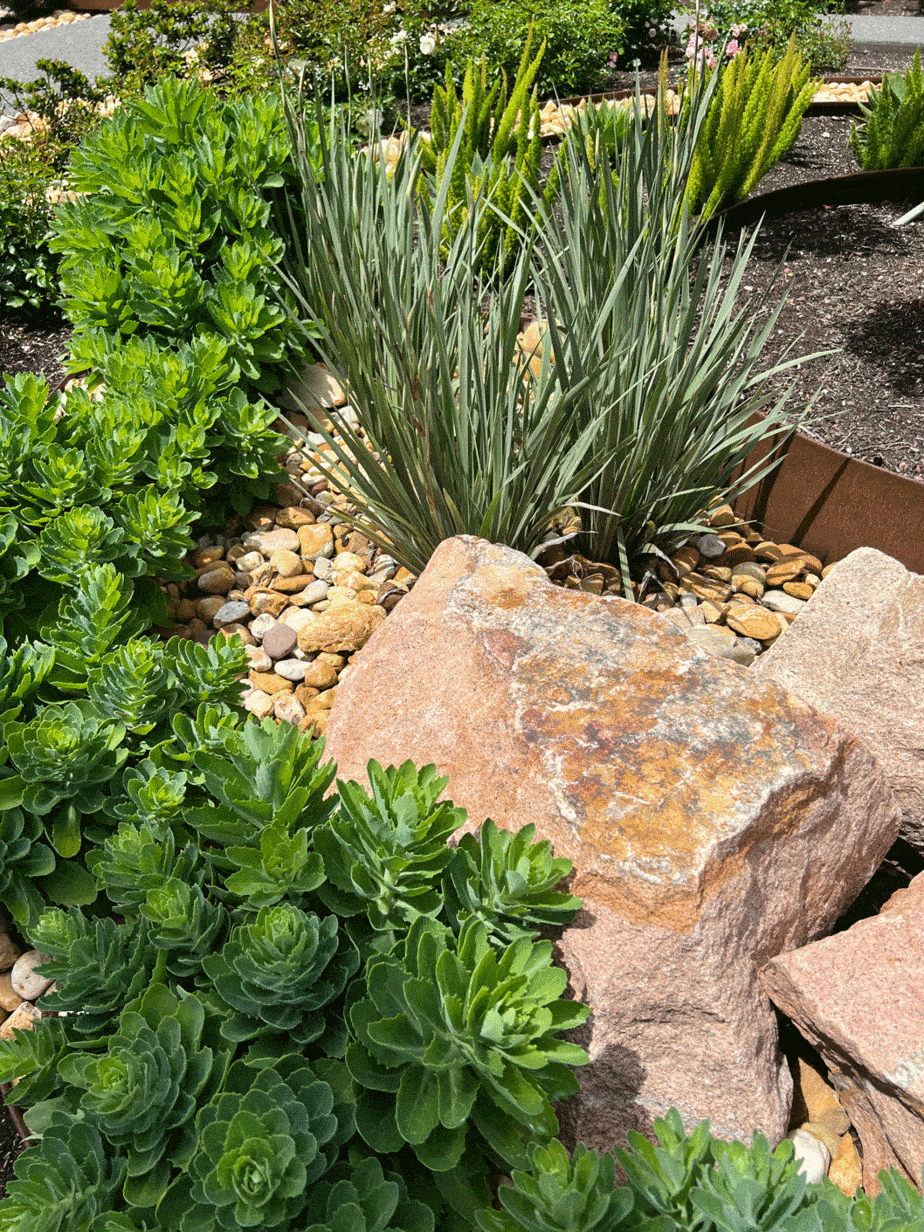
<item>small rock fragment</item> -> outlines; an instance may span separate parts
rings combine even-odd
[[[11,972],[11,982],[13,990],[25,1001],[34,1001],[51,985],[52,979],[37,973],[36,968],[50,961],[49,956],[36,950],[29,950],[21,955],[16,961]]]

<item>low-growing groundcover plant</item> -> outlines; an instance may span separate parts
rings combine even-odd
[[[551,942],[538,941],[533,918],[564,925],[580,904],[553,884],[571,866],[529,839],[492,845],[494,859],[483,865],[444,840],[466,815],[438,798],[445,784],[431,769],[370,767],[371,796],[349,783],[328,797],[335,767],[321,761],[323,745],[271,721],[209,725],[209,706],[200,707],[188,744],[178,738],[190,726],[176,721],[174,738],[153,744],[143,778],[170,783],[170,798],[134,792],[139,808],[108,830],[89,863],[103,901],[116,918],[91,917],[76,907],[46,911],[25,930],[57,983],[41,1008],[65,1013],[0,1047],[0,1080],[18,1077],[17,1097],[40,1144],[24,1157],[26,1180],[44,1154],[50,1169],[87,1143],[87,1128],[104,1162],[65,1225],[49,1210],[35,1226],[79,1226],[93,1200],[128,1226],[180,1229],[303,1228],[316,1182],[362,1187],[388,1180],[393,1198],[427,1226],[453,1227],[489,1199],[492,1176],[505,1160],[526,1163],[525,1149],[504,1128],[509,1117],[522,1125],[522,1143],[555,1134],[551,1102],[577,1090],[571,1067],[586,1056],[557,1034],[587,1017],[587,1007],[561,999],[567,976],[551,965]],[[13,1184],[0,1213],[0,1228],[24,1228],[42,1204],[28,1184]],[[441,891],[456,864],[478,907],[472,914],[458,898],[451,926]],[[331,888],[346,914],[329,911],[325,889],[328,862],[339,884]],[[83,1160],[66,1163],[63,1177],[78,1182]],[[139,768],[116,768],[125,786],[139,780]],[[274,827],[282,843],[263,844],[264,828]],[[345,855],[353,871],[348,895],[343,888]],[[476,892],[483,868],[488,882],[483,903]],[[80,776],[75,752],[63,760]]]
[[[452,850],[443,838],[466,814],[438,797],[445,784],[431,768],[369,766],[371,794],[355,783],[331,784],[336,768],[322,760],[324,745],[270,720],[209,725],[207,703],[195,719],[202,736],[179,756],[170,744],[152,749],[149,783],[170,759],[170,796],[134,793],[140,812],[109,833],[91,867],[113,918],[60,908],[45,912],[25,931],[56,985],[38,1003],[51,1014],[0,1045],[0,1081],[12,1081],[36,1143],[21,1155],[0,1214],[2,1232],[206,1232],[254,1228],[293,1232],[670,1232],[908,1232],[921,1224],[921,1196],[896,1174],[882,1173],[883,1193],[874,1201],[848,1199],[828,1182],[807,1187],[787,1141],[773,1151],[759,1133],[751,1147],[714,1140],[705,1122],[689,1137],[675,1109],[655,1124],[657,1146],[634,1134],[615,1155],[628,1180],[614,1185],[614,1157],[578,1147],[571,1158],[557,1139],[553,1103],[577,1090],[573,1068],[588,1057],[560,1033],[586,1019],[588,1007],[561,997],[568,976],[552,963],[552,943],[537,937],[538,922],[558,928],[572,920],[579,902],[554,886],[570,865],[533,840],[532,827],[511,836],[486,822],[483,849],[475,837]],[[331,912],[325,891],[329,868],[337,878],[333,899],[346,905]],[[344,899],[344,864],[351,855],[359,868]],[[468,888],[449,913],[444,906],[450,884]],[[261,844],[269,827],[289,844]],[[223,836],[237,824],[239,845],[229,848]]]

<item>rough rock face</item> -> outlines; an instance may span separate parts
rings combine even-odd
[[[650,1133],[653,1119],[675,1104],[689,1127],[710,1116],[715,1133],[749,1139],[756,1128],[776,1143],[786,1133],[792,1078],[778,1055],[775,1016],[756,975],[765,960],[823,934],[869,878],[895,837],[899,813],[874,758],[848,734],[780,687],[694,647],[669,621],[634,604],[558,588],[524,555],[465,536],[442,543],[414,588],[355,658],[334,704],[326,745],[342,777],[364,779],[366,762],[435,764],[450,780],[446,795],[468,810],[472,829],[488,815],[511,830],[529,822],[576,866],[571,888],[586,904],[558,947],[575,995],[591,1003],[594,1014],[580,1036],[593,1061],[578,1073],[582,1091],[563,1111],[564,1133],[601,1149],[623,1141],[629,1127]]]
[[[905,889],[892,896],[878,916],[860,921],[847,930],[771,960],[759,974],[770,996],[820,1052],[830,1070],[829,1077],[862,1142],[864,1187],[871,1196],[879,1191],[878,1172],[893,1165],[920,1188],[924,1148],[924,877],[922,873]]]
[[[791,630],[755,663],[753,671],[776,680],[824,713],[834,715],[878,756],[902,810],[901,836],[924,852],[924,576],[911,573],[897,561],[874,549],[862,548],[840,561],[819,587]]]

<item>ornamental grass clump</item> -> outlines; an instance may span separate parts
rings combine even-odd
[[[793,33],[784,55],[780,59],[772,46],[760,51],[748,48],[712,71],[719,76],[718,88],[711,99],[704,118],[688,176],[690,211],[706,216],[749,195],[757,183],[797,140],[804,114],[815,93],[818,82],[810,79],[810,65],[804,64]]]
[[[420,189],[431,201],[445,181],[449,186],[443,228],[445,254],[453,237],[466,227],[474,201],[483,200],[493,208],[479,211],[474,238],[481,261],[489,268],[499,253],[501,269],[511,263],[534,219],[532,197],[539,187],[542,152],[538,95],[535,88],[529,93],[545,52],[545,41],[530,61],[531,33],[526,42],[512,88],[508,92],[507,75],[501,70],[488,91],[488,64],[483,54],[479,64],[468,60],[459,101],[453,79],[453,65],[447,62],[445,88],[435,87],[431,115],[431,134],[421,142],[420,152],[424,174]],[[446,176],[447,162],[452,159],[451,175]],[[456,137],[461,129],[461,145],[456,148]]]
[[[559,202],[544,212],[545,245],[537,260],[554,371],[582,381],[582,395],[574,401],[574,434],[586,433],[605,462],[574,503],[581,516],[582,553],[620,566],[628,595],[631,562],[654,552],[671,552],[703,526],[704,511],[717,499],[728,500],[767,473],[768,465],[749,467],[734,475],[757,443],[790,430],[784,416],[789,390],[779,390],[778,377],[799,360],[788,360],[764,370],[760,355],[785,300],[772,304],[769,291],[755,303],[737,301],[758,232],[741,238],[730,253],[720,234],[713,245],[706,242],[705,219],[691,219],[686,183],[702,138],[702,128],[717,95],[718,78],[693,83],[692,92],[675,125],[667,116],[665,75],[662,71],[655,107],[646,124],[637,98],[633,118],[611,169],[604,123],[590,114],[579,132],[562,144]],[[770,309],[763,324],[759,310]],[[750,422],[758,410],[765,418]]]
[[[859,105],[865,121],[859,126],[853,126],[850,136],[850,145],[863,171],[919,166],[924,162],[924,77],[918,48],[910,69],[905,74],[885,73],[880,88],[872,90],[867,103]]]
[[[460,122],[428,204],[420,199],[421,152],[413,134],[390,175],[372,150],[353,158],[341,129],[328,128],[320,164],[300,163],[301,192],[293,208],[287,279],[304,318],[318,324],[320,350],[342,378],[360,428],[334,414],[335,432],[322,429],[332,460],[319,464],[336,487],[349,491],[356,525],[414,572],[420,572],[442,539],[470,533],[536,555],[567,508],[580,511],[583,554],[620,565],[627,591],[630,559],[658,550],[669,551],[700,527],[706,507],[759,479],[759,470],[732,479],[755,443],[780,434],[787,393],[776,395],[774,381],[789,363],[762,371],[758,360],[773,323],[758,327],[754,307],[735,307],[754,240],[741,240],[723,275],[726,245],[706,246],[703,220],[693,221],[686,187],[710,108],[719,96],[719,77],[692,81],[687,105],[675,125],[666,114],[666,69],[650,121],[637,100],[617,142],[606,120],[589,115],[563,147],[553,178],[560,200],[534,194],[535,225],[508,270],[482,274],[479,218],[492,204],[475,197],[464,229],[443,245],[444,223],[467,123]],[[532,357],[527,378],[518,332],[530,296],[547,320],[546,344]],[[294,107],[289,111],[293,150],[299,150],[301,121]],[[747,422],[757,410],[769,412],[761,424]]]
[[[300,170],[300,186],[287,236],[287,281],[303,317],[317,321],[318,347],[345,383],[362,430],[336,415],[336,433],[320,428],[334,461],[320,464],[337,486],[349,488],[357,526],[414,572],[420,572],[441,540],[466,532],[531,552],[537,547],[554,515],[565,508],[602,464],[594,447],[603,415],[586,430],[575,432],[575,407],[582,392],[579,382],[564,382],[548,362],[529,384],[522,379],[518,326],[534,284],[531,244],[527,241],[504,276],[496,265],[483,272],[478,240],[481,220],[493,207],[482,197],[473,198],[464,229],[459,228],[446,252],[443,241],[449,196],[465,128],[459,126],[430,206],[419,191],[422,173],[420,140],[412,134],[391,174],[372,148],[353,157],[342,118],[331,119],[319,163],[299,158],[303,123],[294,107],[289,112],[291,138]]]

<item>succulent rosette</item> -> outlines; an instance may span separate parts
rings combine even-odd
[[[10,1232],[106,1232],[110,1229],[131,1229],[137,1226],[128,1217],[113,1215],[121,1202],[120,1189],[125,1166],[123,1159],[109,1158],[99,1133],[88,1125],[60,1123],[46,1129],[37,1147],[23,1151],[15,1163],[16,1179],[9,1184],[7,1197],[0,1205],[0,1231]]]
[[[376,1232],[434,1232],[434,1213],[421,1202],[408,1198],[406,1187],[401,1177],[393,1173],[384,1174],[379,1160],[371,1157],[360,1161],[352,1168],[340,1165],[324,1180],[312,1188],[304,1226],[299,1227],[298,1232]]]
[[[457,937],[437,922],[421,917],[412,925],[405,942],[387,956],[374,956],[368,963],[364,989],[351,997],[349,1019],[355,1038],[346,1051],[346,1064],[360,1091],[357,1101],[357,1128],[368,1144],[378,1152],[395,1151],[408,1142],[424,1165],[437,1173],[455,1169],[466,1149],[471,1126],[501,1159],[516,1166],[527,1166],[527,1142],[550,1139],[558,1130],[552,1104],[578,1091],[571,1067],[587,1063],[585,1050],[557,1038],[558,1032],[581,1024],[590,1012],[588,1006],[559,998],[567,983],[566,972],[551,966],[552,943],[520,939],[499,952],[491,946],[484,923],[469,919]]]
[[[80,1090],[79,1105],[82,1115],[102,1132],[109,1143],[121,1149],[127,1159],[126,1197],[133,1205],[153,1207],[167,1189],[172,1168],[188,1162],[194,1148],[193,1122],[199,1102],[220,1085],[230,1062],[230,1048],[223,1046],[216,1030],[207,1030],[207,1012],[201,1001],[191,994],[180,999],[162,984],[155,984],[121,1014],[118,1029],[103,1053],[73,1053],[59,1062],[59,1075]],[[203,1046],[203,1033],[214,1037],[215,1047]]]
[[[285,1033],[296,1046],[319,1040],[329,1027],[323,1009],[340,996],[359,964],[359,954],[348,938],[338,932],[338,919],[332,915],[322,918],[287,903],[261,909],[253,923],[236,926],[219,953],[203,959],[202,966],[221,998],[235,1012],[222,1026],[224,1037],[238,1042],[270,1033]],[[328,1055],[335,1055],[340,1035],[332,1018],[330,1028],[334,1033],[323,1041]]]
[[[189,1166],[189,1182],[182,1180],[166,1195],[157,1212],[161,1227],[180,1228],[182,1232],[208,1232],[212,1229],[285,1228],[305,1208],[310,1187],[332,1167],[343,1141],[352,1133],[353,1123],[348,1109],[336,1103],[334,1092],[303,1059],[291,1054],[270,1067],[256,1069],[240,1061],[232,1067],[223,1091],[201,1109],[196,1119],[196,1149]]]

